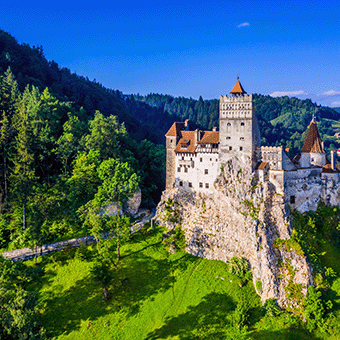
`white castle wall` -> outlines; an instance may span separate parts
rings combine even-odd
[[[210,193],[213,190],[214,182],[218,175],[220,170],[220,165],[217,148],[212,153],[206,153],[198,152],[194,154],[188,154],[180,153],[176,154],[175,165],[175,187],[182,187],[200,192]]]

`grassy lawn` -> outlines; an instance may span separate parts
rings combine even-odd
[[[103,292],[100,284],[90,277],[91,261],[83,261],[76,259],[54,260],[52,256],[38,258],[39,264],[45,268],[45,274],[40,282],[33,283],[30,288],[39,292],[40,300],[47,304],[43,317],[43,324],[51,338],[60,340],[108,339],[130,340],[153,339],[304,339],[314,340],[318,338],[297,327],[290,327],[286,314],[273,318],[264,318],[261,309],[261,302],[253,287],[253,283],[249,282],[242,286],[239,278],[229,273],[225,263],[198,258],[182,252],[171,255],[165,251],[161,244],[162,230],[147,236],[137,233],[130,242],[123,247],[121,260],[109,289],[110,298],[108,302],[103,302]],[[237,306],[241,300],[248,306],[248,328],[238,328],[234,321]],[[337,285],[340,291],[340,280]]]

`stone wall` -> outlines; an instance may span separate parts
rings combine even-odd
[[[306,294],[308,285],[312,284],[312,270],[298,247],[294,248],[294,243],[289,242],[291,231],[288,209],[283,196],[277,193],[272,183],[258,183],[256,173],[251,172],[250,159],[245,158],[241,159],[233,158],[224,165],[223,171],[218,177],[214,184],[215,188],[211,194],[197,193],[193,191],[173,189],[164,192],[156,214],[157,222],[169,228],[173,228],[179,221],[185,233],[187,244],[187,251],[194,255],[210,259],[215,259],[227,262],[232,256],[244,257],[249,261],[253,274],[254,284],[257,280],[262,282],[262,289],[258,292],[263,302],[269,298],[277,299],[281,306],[292,306],[298,302],[293,299],[287,297],[287,291],[292,288],[297,289]],[[173,206],[176,210],[176,219],[169,217],[169,209],[165,209],[169,202],[173,202]]]

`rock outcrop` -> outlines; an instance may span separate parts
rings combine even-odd
[[[250,160],[233,158],[222,166],[220,174],[214,184],[215,189],[212,194],[207,195],[188,190],[169,189],[164,192],[157,209],[156,218],[159,224],[163,225],[170,229],[180,224],[185,232],[188,253],[205,258],[226,261],[235,256],[245,258],[249,261],[253,276],[254,284],[263,302],[269,298],[273,298],[278,300],[279,305],[290,308],[299,305],[307,292],[307,288],[313,281],[312,270],[298,244],[290,238],[291,232],[291,225],[288,208],[284,201],[283,196],[277,193],[274,185],[269,182],[263,183],[259,182],[255,172],[251,171]],[[256,285],[257,280],[262,283]]]

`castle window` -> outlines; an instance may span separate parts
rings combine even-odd
[[[182,156],[182,160],[184,160],[184,156]]]
[[[245,125],[244,122],[241,122],[241,126],[244,126]]]
[[[229,146],[229,150],[231,151],[232,150],[232,146]]]
[[[201,188],[203,188],[203,183],[201,181],[199,184],[200,189]]]
[[[181,180],[179,183],[179,186],[183,186],[183,182]]]
[[[189,184],[188,184],[190,188],[192,187],[192,183],[190,181]]]
[[[290,196],[290,204],[295,204],[295,196],[293,195],[294,196]]]
[[[210,161],[212,161],[212,158],[210,158]]]
[[[205,169],[204,172],[204,174],[208,174],[208,169]]]
[[[228,137],[225,138],[228,140],[230,140],[232,138],[228,136]]]
[[[240,148],[240,151],[244,150],[243,149],[242,145]]]
[[[244,140],[244,137],[240,137],[240,140]]]
[[[204,159],[200,158],[200,162],[204,161],[202,160]]]
[[[177,172],[181,172],[181,168],[179,166],[177,169]]]
[[[209,183],[206,183],[205,186],[205,188],[209,188]]]
[[[184,172],[187,173],[188,172],[188,168],[186,167],[184,167]]]
[[[227,132],[230,132],[231,128],[231,123],[227,123]]]
[[[171,143],[174,141],[171,139],[170,142]]]

